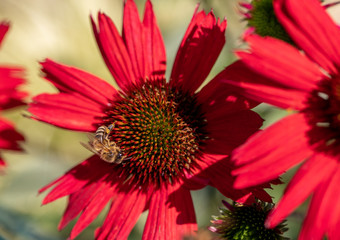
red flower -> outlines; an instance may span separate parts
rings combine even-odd
[[[13,108],[20,105],[25,105],[22,101],[23,97],[25,97],[26,93],[16,90],[17,87],[25,82],[23,78],[23,72],[24,70],[18,67],[8,66],[0,66],[0,111],[7,109]],[[20,146],[18,145],[18,141],[23,141],[24,137],[16,131],[13,124],[6,119],[0,118],[0,149],[17,150],[21,150]],[[9,24],[6,22],[0,22],[0,45],[3,39],[9,28]],[[6,164],[0,156],[0,169],[2,169]]]
[[[42,64],[46,79],[54,84],[59,90],[59,94],[42,94],[34,98],[29,108],[32,118],[72,130],[94,132],[101,126],[115,125],[108,137],[107,142],[115,142],[126,159],[122,164],[106,163],[96,154],[72,169],[59,179],[44,187],[41,191],[54,187],[42,202],[46,204],[64,196],[69,196],[68,205],[58,229],[64,228],[69,222],[80,214],[79,218],[71,233],[72,240],[94,220],[106,205],[110,202],[110,209],[104,223],[95,233],[95,239],[126,239],[141,213],[145,210],[149,211],[142,239],[179,239],[185,235],[192,234],[197,228],[190,190],[201,188],[208,184],[215,187],[228,197],[235,200],[252,201],[255,196],[267,201],[272,200],[262,188],[251,188],[243,190],[234,190],[232,186],[234,179],[231,175],[228,157],[231,151],[261,126],[263,120],[256,114],[248,109],[255,104],[236,94],[233,88],[223,88],[218,76],[209,83],[200,91],[195,93],[209,73],[225,42],[226,20],[221,21],[216,19],[213,13],[195,12],[179,48],[171,74],[169,83],[165,81],[166,60],[164,44],[152,8],[151,1],[146,1],[144,20],[140,21],[135,3],[131,0],[125,0],[122,37],[111,20],[103,13],[98,13],[98,25],[91,19],[95,36],[100,49],[106,63],[121,90],[117,90],[101,79],[83,71],[47,60]]]
[[[248,139],[244,145],[234,151],[233,158],[240,167],[233,172],[238,176],[235,184],[236,188],[249,187],[276,178],[288,169],[301,163],[303,164],[290,182],[282,198],[267,220],[267,226],[272,228],[280,222],[309,196],[313,195],[309,210],[300,234],[300,239],[322,239],[323,235],[327,235],[331,239],[340,239],[340,193],[338,185],[340,181],[340,47],[340,29],[335,25],[318,0],[274,0],[274,8],[278,18],[296,44],[303,52],[281,41],[269,37],[265,38],[254,35],[246,36],[246,40],[250,45],[250,50],[237,52],[243,62],[237,62],[224,73],[226,81],[234,86],[239,87],[245,96],[257,101],[265,102],[284,109],[290,109],[291,114],[270,127]],[[238,79],[237,83],[231,79]]]

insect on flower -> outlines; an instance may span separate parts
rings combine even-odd
[[[89,141],[86,143],[80,142],[85,148],[96,154],[100,156],[101,159],[107,162],[112,163],[120,164],[121,163],[125,160],[127,160],[126,156],[123,155],[121,150],[119,146],[118,146],[116,142],[110,140],[109,137],[110,134],[115,125],[114,123],[108,126],[108,127],[104,125],[100,126],[96,131],[94,135],[92,134],[88,134]]]

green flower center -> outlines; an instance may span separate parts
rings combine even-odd
[[[236,205],[230,210],[224,208],[219,211],[221,212],[220,216],[214,217],[214,232],[219,233],[220,235],[220,239],[247,240],[282,240],[287,238],[282,236],[282,233],[286,231],[284,223],[279,224],[276,228],[272,229],[266,229],[264,223],[269,211],[273,208],[273,204],[258,201],[252,205]]]
[[[110,139],[118,144],[122,150],[122,152],[128,159],[118,166],[126,182],[137,184],[137,185],[171,183],[178,180],[186,171],[190,172],[200,155],[200,147],[206,137],[206,134],[203,129],[206,122],[194,95],[190,95],[172,87],[163,80],[147,81],[141,86],[136,87],[132,89],[127,93],[121,94],[120,98],[112,103],[106,112],[108,117],[103,121],[108,125],[114,122],[115,126],[110,135]]]
[[[253,0],[252,2],[253,8],[250,13],[251,13],[251,17],[248,21],[248,26],[255,28],[255,32],[261,36],[270,36],[275,38],[280,39],[288,43],[293,44],[293,42],[282,26],[278,21],[274,12],[272,0]]]

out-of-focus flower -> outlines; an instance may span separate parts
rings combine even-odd
[[[258,240],[262,239],[269,240],[278,240],[289,239],[282,236],[287,229],[285,226],[284,221],[273,229],[269,229],[265,228],[265,220],[269,212],[274,206],[274,204],[256,200],[253,204],[249,205],[240,204],[236,202],[232,205],[225,201],[222,201],[226,208],[220,208],[220,216],[213,216],[213,220],[211,221],[213,225],[208,228],[219,235],[219,239],[234,240]]]
[[[24,104],[22,100],[26,95],[26,93],[18,90],[17,87],[25,82],[24,77],[24,70],[19,67],[0,64],[0,111],[13,108]],[[17,151],[22,150],[17,142],[25,140],[23,136],[15,130],[13,123],[1,117],[0,118],[0,149],[13,150]],[[0,22],[0,46],[6,34],[9,29],[9,22]],[[5,161],[0,156],[0,171],[6,165]]]
[[[241,144],[262,125],[262,119],[250,109],[257,104],[237,94],[232,87],[227,89],[218,75],[198,92],[196,92],[209,73],[225,43],[226,20],[217,20],[212,12],[207,14],[196,10],[181,43],[173,66],[169,81],[165,81],[166,60],[164,43],[155,19],[150,0],[146,2],[143,22],[140,20],[135,3],[131,0],[126,0],[124,8],[122,37],[110,18],[102,13],[98,13],[98,25],[92,20],[93,30],[104,60],[121,90],[117,90],[99,78],[83,71],[48,60],[42,63],[45,78],[56,86],[61,93],[55,94],[42,94],[35,97],[29,107],[32,118],[68,129],[89,132],[99,131],[97,140],[120,147],[121,157],[126,159],[120,164],[105,162],[96,154],[72,169],[63,176],[42,189],[41,192],[54,187],[44,200],[44,205],[64,196],[69,196],[68,205],[58,229],[63,228],[73,219],[80,215],[70,235],[72,240],[91,223],[109,202],[110,208],[103,225],[95,233],[95,239],[126,239],[141,213],[149,209],[142,239],[179,239],[184,236],[192,234],[197,230],[194,208],[189,190],[199,189],[209,184],[215,187],[227,197],[243,202],[252,202],[255,196],[266,201],[271,201],[270,196],[262,189],[270,184],[242,190],[234,190],[232,186],[234,179],[230,172],[231,164],[228,157],[233,149]]]
[[[322,239],[325,234],[330,239],[340,239],[340,193],[339,189],[340,173],[340,30],[317,0],[274,0],[274,7],[277,17],[299,49],[271,37],[263,38],[256,35],[246,35],[246,40],[250,46],[250,50],[236,52],[242,61],[234,63],[233,71],[226,71],[224,80],[233,86],[239,87],[245,96],[261,102],[265,102],[284,109],[290,109],[291,114],[268,128],[252,137],[242,146],[234,151],[233,158],[240,167],[233,173],[238,176],[235,187],[239,188],[252,186],[275,178],[297,164],[301,166],[291,181],[281,200],[269,216],[266,223],[268,227],[274,227],[312,194],[312,200],[300,234],[299,239]]]
[[[288,43],[293,44],[293,42],[289,35],[285,30],[278,20],[275,14],[273,6],[273,0],[252,0],[250,1],[242,1],[239,3],[240,9],[241,14],[243,15],[244,19],[247,23],[248,28],[247,32],[255,33],[261,36],[268,36],[283,40]],[[325,4],[324,7],[326,8],[331,7],[338,4],[340,2],[335,2],[333,3]]]

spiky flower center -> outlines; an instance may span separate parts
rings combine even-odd
[[[330,79],[327,79],[321,82],[319,88],[312,93],[308,101],[309,108],[305,109],[304,111],[311,126],[313,126],[308,134],[310,139],[310,144],[314,146],[318,149],[322,151],[332,151],[332,154],[339,154],[340,150],[336,150],[340,148],[340,76],[336,76]],[[335,150],[338,152],[334,152]]]
[[[251,2],[253,6],[250,12],[251,17],[248,20],[248,26],[255,28],[256,33],[262,36],[270,36],[284,41],[291,44],[293,43],[291,39],[282,26],[278,21],[273,8],[273,0],[254,0]]]
[[[143,85],[136,87],[125,93],[107,109],[107,117],[104,121],[108,124],[115,122],[116,127],[112,130],[110,138],[118,144],[124,153],[129,159],[119,166],[122,175],[126,182],[142,185],[153,183],[159,185],[163,183],[171,183],[178,180],[184,173],[184,171],[190,171],[194,167],[200,152],[200,146],[203,142],[206,136],[203,129],[205,124],[204,116],[194,96],[172,87],[163,80],[146,81]]]
[[[244,205],[235,203],[230,209],[222,208],[220,210],[220,216],[215,216],[212,222],[214,226],[209,228],[213,231],[220,234],[220,239],[249,240],[257,240],[261,239],[270,240],[276,240],[287,239],[281,235],[286,231],[285,225],[282,223],[274,229],[269,229],[265,228],[265,220],[269,212],[273,208],[273,204],[258,201],[251,205]]]

